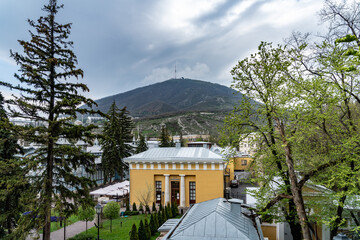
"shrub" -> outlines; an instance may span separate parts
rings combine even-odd
[[[126,203],[126,211],[130,211],[129,200],[127,200]]]
[[[144,212],[144,211],[142,203],[141,202],[139,208],[139,212],[145,213]]]
[[[145,228],[142,220],[140,220],[140,222],[138,232],[138,236],[139,240],[147,240]]]
[[[89,233],[83,233],[85,234],[80,234],[68,239],[69,240],[95,240],[96,238],[96,237]]]
[[[130,235],[130,240],[139,240],[138,235],[137,229],[135,224],[133,224]]]
[[[152,212],[156,212],[157,211],[155,202],[153,202],[152,208]]]
[[[147,204],[145,207],[146,212],[148,213],[152,212],[150,210],[150,208]]]
[[[156,232],[157,230],[160,226],[159,223],[160,225],[159,221],[159,217],[160,215],[156,213],[154,215],[154,220]]]
[[[132,208],[132,211],[137,211],[137,207],[134,201]]]
[[[124,214],[125,215],[131,216],[133,215],[137,215],[140,213],[137,211],[125,211]]]
[[[150,222],[149,227],[150,227],[151,235],[154,235],[157,231],[156,225],[155,223],[155,219],[154,215],[156,214],[151,214],[150,218]]]
[[[152,234],[151,233],[150,227],[148,223],[148,221],[145,217],[144,223],[144,227],[146,235],[146,239],[149,240],[150,240]]]

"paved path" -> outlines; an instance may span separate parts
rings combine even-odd
[[[86,231],[86,222],[84,221],[79,221],[75,223],[66,227],[66,239],[70,238],[82,232]],[[51,233],[51,240],[64,240],[64,229],[62,228],[58,230]],[[90,229],[92,227],[94,227],[94,221],[90,222],[88,222],[88,229]],[[35,238],[31,237],[30,235],[27,239],[27,240],[31,240]],[[42,234],[39,239],[41,240],[42,238]]]

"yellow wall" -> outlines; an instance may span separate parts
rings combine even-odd
[[[130,202],[133,203],[140,204],[138,198],[147,192],[151,191],[153,196],[150,204],[155,201],[155,181],[162,181],[162,192],[165,192],[165,178],[164,174],[170,174],[169,181],[169,192],[170,196],[169,199],[171,199],[171,180],[175,178],[179,183],[181,178],[180,178],[179,174],[185,174],[185,200],[186,206],[189,206],[189,181],[196,181],[196,203],[220,197],[223,197],[223,170],[215,170],[211,170],[211,164],[207,164],[207,170],[187,170],[187,164],[184,164],[184,170],[180,170],[180,166],[178,164],[176,170],[171,169],[167,170],[163,169],[165,167],[163,163],[161,170],[155,168],[158,164],[154,164],[154,170],[150,170],[149,164],[147,164],[147,169],[130,169]],[[203,164],[199,164],[199,169],[203,169]],[[162,204],[164,204],[164,195],[162,195]],[[219,164],[215,164],[217,169]],[[194,165],[191,169],[195,169]],[[132,167],[136,166],[134,163]],[[170,164],[172,168],[172,164]]]
[[[234,178],[234,171],[238,171],[241,170],[245,171],[249,169],[250,165],[253,160],[252,158],[248,157],[236,157],[230,159],[228,164],[227,165],[226,172],[230,173],[230,179],[228,180],[233,180]],[[247,160],[247,165],[242,165],[242,160]]]
[[[261,227],[263,234],[263,236],[268,238],[270,240],[277,240],[276,232],[277,228],[277,226],[275,225],[262,225]]]

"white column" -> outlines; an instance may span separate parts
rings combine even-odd
[[[191,164],[192,163],[188,162],[188,170],[191,170],[192,169]]]
[[[164,202],[164,206],[168,205],[166,204],[170,202],[170,195],[169,182],[169,178],[170,174],[164,174],[165,178],[165,191]]]
[[[180,186],[180,207],[185,207],[185,175],[183,174],[178,175],[181,177]]]

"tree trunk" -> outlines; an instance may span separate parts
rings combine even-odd
[[[302,238],[301,230],[301,226],[299,222],[298,221],[296,213],[296,207],[294,202],[291,198],[289,201],[289,213],[291,214],[286,214],[285,217],[286,222],[288,223],[290,227],[293,240],[301,240]],[[272,150],[272,154],[276,159],[276,164],[278,169],[281,173],[281,177],[284,182],[286,186],[286,194],[291,195],[293,195],[291,193],[290,182],[288,176],[289,173],[284,171],[282,166],[281,161],[278,157],[279,154],[277,152],[273,147]],[[269,114],[270,110],[268,110],[267,117],[267,123],[270,130],[270,140],[271,146],[275,146],[276,142],[275,143],[274,130],[274,126],[271,115]]]
[[[290,227],[293,240],[301,240],[302,238],[301,230],[301,226],[297,218],[296,211],[296,207],[294,202],[291,198],[289,201],[288,207],[289,205],[289,213],[285,218]]]
[[[346,199],[347,196],[345,195],[340,198],[339,203],[338,205],[336,214],[337,218],[335,219],[334,226],[331,230],[330,235],[330,239],[334,239],[332,238],[337,235],[338,227],[339,229],[339,224],[341,223],[343,210],[344,203]]]
[[[54,140],[56,129],[54,128],[54,124],[55,92],[55,66],[53,61],[50,61],[50,65],[49,69],[50,73],[49,78],[50,91],[49,112],[48,120],[49,120],[48,124],[49,139],[48,137],[47,161],[46,169],[45,186],[44,192],[45,202],[44,217],[45,219],[43,240],[50,240],[51,228],[51,215],[52,197],[53,175],[54,153]],[[51,46],[49,59],[53,59],[54,57],[55,46],[54,41],[54,23],[55,7],[53,4],[51,11],[51,13],[49,25],[51,33],[50,38]]]
[[[296,208],[300,223],[303,237],[304,240],[311,240],[311,236],[310,231],[308,226],[308,222],[307,218],[303,199],[302,194],[302,189],[300,189],[295,171],[294,165],[292,157],[291,149],[290,145],[287,141],[285,133],[285,129],[283,124],[278,118],[277,120],[277,124],[279,128],[285,152],[287,167],[288,165],[288,169],[290,180],[290,185],[293,198]]]

